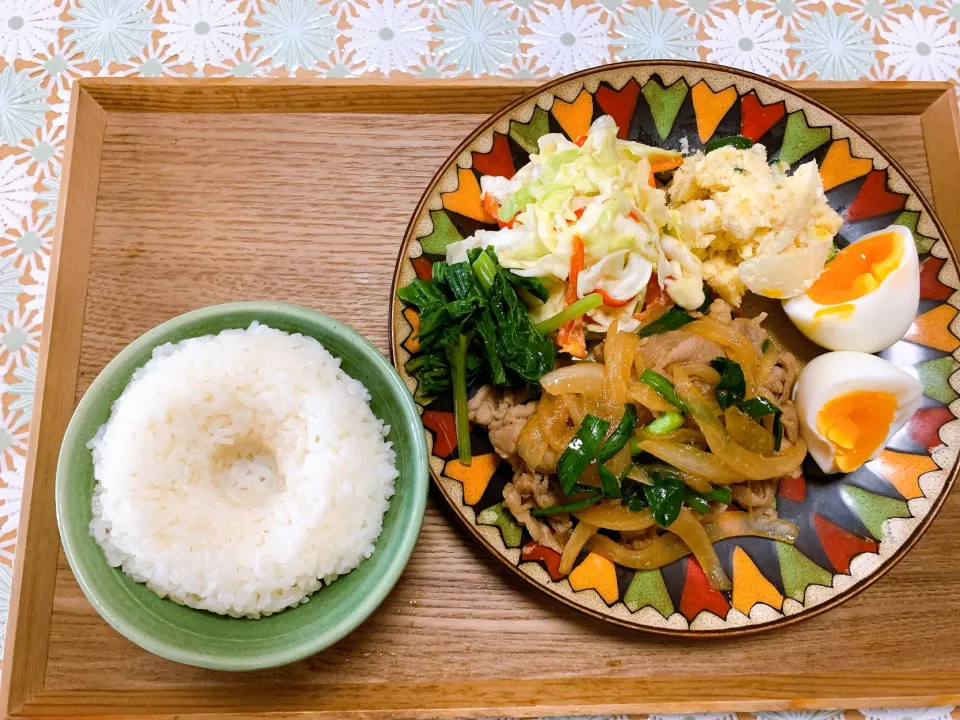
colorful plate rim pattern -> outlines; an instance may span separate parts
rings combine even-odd
[[[903,340],[881,355],[915,369],[925,387],[924,405],[870,468],[823,483],[814,481],[780,482],[777,512],[802,526],[796,549],[776,542],[773,551],[749,540],[729,540],[720,557],[735,583],[730,600],[710,589],[696,561],[684,559],[661,570],[629,572],[592,553],[581,557],[568,579],[551,580],[549,552],[522,545],[519,528],[486,492],[500,462],[494,452],[480,453],[470,471],[435,454],[442,412],[425,419],[432,479],[468,532],[509,569],[526,582],[576,610],[616,625],[672,636],[735,636],[783,626],[820,614],[859,594],[889,571],[919,539],[936,516],[956,480],[960,437],[958,394],[950,382],[960,368],[953,355],[960,346],[957,316],[960,300],[956,256],[938,219],[911,179],[889,155],[855,125],[784,84],[733,68],[683,61],[638,61],[603,66],[553,80],[516,100],[481,124],[449,157],[430,182],[410,220],[398,256],[391,294],[390,351],[392,360],[413,394],[417,381],[405,372],[417,316],[397,299],[395,290],[429,268],[428,255],[485,221],[475,172],[492,173],[499,166],[518,168],[517,152],[529,152],[542,132],[561,131],[575,139],[597,114],[607,113],[630,125],[629,138],[677,146],[677,118],[694,119],[697,133],[687,132],[685,142],[694,150],[714,136],[744,134],[771,147],[792,164],[817,158],[830,203],[845,217],[841,235],[853,239],[892,222],[910,227],[921,255],[921,305],[916,323]],[[814,513],[810,508],[826,492],[834,492],[835,500]]]

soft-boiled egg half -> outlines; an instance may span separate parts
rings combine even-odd
[[[867,353],[879,352],[899,341],[915,320],[919,300],[919,271],[917,251],[910,229],[894,225],[885,229],[865,236],[841,250],[824,268],[822,274],[806,292],[783,302],[784,311],[799,330],[816,344],[831,350],[854,350]]]
[[[811,455],[825,473],[851,472],[878,455],[890,437],[899,431],[919,406],[923,387],[913,376],[882,358],[861,352],[841,351],[827,353],[812,360],[801,372],[796,388],[794,398],[802,435]]]

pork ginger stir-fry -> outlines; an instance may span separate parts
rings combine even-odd
[[[750,535],[793,543],[798,528],[777,517],[773,506],[778,479],[798,473],[807,449],[798,432],[797,415],[790,398],[797,375],[796,358],[773,347],[761,325],[764,315],[754,319],[733,318],[728,304],[718,298],[703,315],[677,329],[644,338],[613,328],[595,352],[596,361],[555,368],[541,378],[541,398],[528,402],[524,394],[483,386],[468,403],[470,421],[487,428],[495,450],[513,465],[514,478],[504,489],[504,505],[536,542],[562,553],[560,571],[569,574],[580,552],[587,549],[633,570],[659,568],[692,552],[715,588],[725,590],[731,587],[712,544],[724,538]]]

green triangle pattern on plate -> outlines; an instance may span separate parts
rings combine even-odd
[[[522,528],[504,508],[502,502],[481,511],[478,515],[476,520],[478,524],[498,527],[504,543],[506,547],[515,548],[520,546],[522,537]]]
[[[780,564],[781,574],[786,595],[802,603],[808,586],[813,584],[832,587],[832,576],[830,572],[822,568],[802,554],[791,545],[781,542],[776,542],[775,545]]]
[[[810,127],[803,112],[798,110],[788,115],[784,136],[778,159],[792,165],[805,156],[830,140],[831,132],[829,127]]]
[[[664,140],[669,136],[680,109],[689,91],[689,87],[682,78],[665,88],[652,77],[642,88],[642,92],[648,103],[659,135]]]
[[[873,494],[860,488],[848,485],[842,488],[841,492],[874,538],[879,540],[883,538],[883,523],[890,518],[907,518],[911,516],[908,505],[905,501],[885,497]]]
[[[947,405],[960,396],[949,383],[949,378],[956,370],[960,368],[960,364],[951,355],[938,359],[925,362],[917,365],[918,378],[925,388],[923,394]]]
[[[525,124],[514,121],[510,122],[509,136],[530,154],[539,153],[538,139],[549,132],[549,119],[547,113],[537,106],[530,121]]]
[[[634,612],[646,606],[651,606],[666,618],[674,613],[674,607],[659,569],[637,571],[624,597],[624,603],[630,611]]]
[[[444,255],[447,247],[450,243],[462,240],[463,238],[445,211],[441,210],[430,210],[430,216],[434,227],[430,234],[420,239],[421,245],[425,253],[436,255]]]
[[[918,253],[923,254],[930,252],[934,243],[934,239],[920,234],[917,229],[920,213],[916,211],[904,211],[894,220],[894,224],[900,225],[910,229],[915,241]]]

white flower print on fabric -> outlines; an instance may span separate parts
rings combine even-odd
[[[681,0],[681,5],[671,10],[699,30],[706,27],[708,20],[712,20],[715,15],[711,0]]]
[[[10,65],[17,59],[35,61],[57,40],[57,33],[62,24],[60,17],[60,11],[54,0],[5,0],[0,5],[0,56]]]
[[[435,53],[431,53],[423,58],[416,71],[417,77],[423,79],[438,79],[456,74],[456,69],[454,65],[446,62],[443,57]]]
[[[42,183],[44,190],[38,194],[31,189],[31,192],[34,198],[40,201],[41,206],[37,212],[38,219],[49,218],[55,218],[59,193],[61,167],[58,163],[53,166],[53,174],[43,178]],[[2,189],[0,189],[0,219],[2,219]],[[2,167],[0,167],[0,177],[2,177]]]
[[[20,366],[26,362],[27,353],[39,351],[40,336],[42,320],[42,314],[35,311],[23,311],[16,308],[0,319],[0,347],[3,351],[3,366],[7,372],[14,365]]]
[[[73,79],[80,77],[87,77],[91,75],[90,71],[79,67],[84,60],[82,51],[73,43],[64,43],[58,41],[44,54],[39,57],[40,67],[35,71],[31,69],[31,74],[38,74],[41,80],[41,84],[45,89],[55,91],[59,98],[65,99],[69,97],[69,86]]]
[[[0,487],[0,534],[5,534],[17,529],[19,522],[26,460],[23,455],[16,453],[9,453],[13,469],[3,469],[0,473],[0,478],[7,487]],[[6,423],[0,429],[0,448],[6,438]],[[2,596],[2,578],[0,578],[0,596]],[[3,448],[3,452],[6,456],[8,448]]]
[[[879,50],[887,54],[886,63],[894,68],[896,74],[910,80],[938,81],[947,80],[957,80],[960,66],[960,36],[952,32],[946,24],[940,24],[934,16],[925,17],[917,14],[897,16],[899,21],[891,23],[890,29],[879,31],[886,43],[879,46]]]
[[[881,710],[869,709],[863,709],[859,711],[865,716],[865,720],[951,720],[951,713],[956,709],[952,706],[932,708],[901,708]]]
[[[17,147],[27,153],[19,161],[25,163],[29,173],[35,176],[39,174],[48,175],[52,173],[53,166],[58,164],[62,161],[65,132],[63,128],[55,128],[41,127],[34,135],[24,140]]]
[[[0,259],[0,310],[11,311],[18,307],[18,297],[25,288],[20,284],[23,273],[16,265],[15,256],[7,256]]]
[[[257,48],[251,48],[245,47],[232,57],[226,60],[213,76],[218,77],[237,77],[241,78],[262,76],[269,70],[270,66],[269,60],[261,56],[261,51]]]
[[[777,26],[775,17],[750,12],[742,6],[736,14],[729,10],[713,20],[713,25],[705,28],[709,39],[703,42],[709,51],[707,61],[729,65],[763,75],[772,76],[781,75],[788,59],[785,51],[789,48],[783,29]]]
[[[145,0],[79,0],[79,4],[71,10],[71,19],[64,26],[72,31],[68,36],[84,54],[87,60],[95,60],[104,65],[113,62],[122,62],[135,55],[148,44],[151,34],[154,29],[151,10],[145,7]]]
[[[283,66],[292,74],[298,68],[311,68],[329,55],[336,43],[336,27],[337,19],[313,0],[276,0],[275,4],[267,6],[264,13],[254,17],[255,25],[249,32],[258,38],[251,45],[256,48],[261,48],[265,56],[272,57],[274,66]]]
[[[0,566],[0,657],[3,653],[11,594],[12,578],[12,571],[10,567],[4,564]],[[12,556],[7,559],[13,560]]]
[[[30,214],[31,204],[38,195],[33,188],[35,181],[29,174],[25,165],[15,163],[16,155],[8,155],[0,160],[0,225],[7,226],[17,226]]]
[[[12,534],[9,538],[0,539],[0,558],[4,559],[12,564],[14,557],[14,552],[16,548],[16,535]],[[3,640],[4,628],[2,622],[2,614],[0,614],[0,653],[2,653],[3,647]],[[0,587],[0,603],[6,602],[8,604],[10,600],[4,600],[2,594],[4,591]]]
[[[789,711],[765,712],[759,712],[755,714],[757,720],[845,720],[844,712],[839,710],[826,710],[822,711],[804,710],[787,710]]]
[[[32,272],[38,269],[47,269],[52,246],[53,232],[53,221],[47,217],[37,218],[27,217],[22,220],[20,224],[8,228],[0,238],[0,247],[13,258],[15,267],[22,272]]]
[[[507,13],[510,18],[516,20],[521,23],[528,23],[536,20],[544,13],[549,11],[552,6],[552,4],[543,0],[494,0],[494,3],[501,9]]]
[[[128,77],[132,76],[147,77],[187,77],[188,73],[179,68],[182,64],[180,58],[170,50],[169,46],[146,48],[135,57],[128,60],[129,66],[120,70],[117,75]]]
[[[802,27],[810,18],[815,11],[815,6],[819,4],[820,0],[759,0],[758,4],[763,12],[770,11],[774,13],[778,24],[786,30],[795,30]]]
[[[945,0],[935,4],[930,10],[933,15],[938,18],[938,22],[944,22],[950,27],[951,31],[956,32],[960,31],[960,0]]]
[[[536,79],[549,77],[549,69],[539,66],[535,59],[526,54],[518,54],[514,58],[508,71],[511,77],[518,79]]]
[[[17,464],[23,461],[26,455],[29,430],[27,422],[21,414],[5,411],[0,414],[0,467],[7,467],[11,464]],[[22,489],[22,469],[17,473],[9,477],[5,474],[12,471],[0,472],[0,479],[7,483],[9,491],[11,482],[19,474]],[[12,519],[13,527],[7,527],[12,518],[8,515],[0,528],[0,535],[16,528],[16,516]],[[8,509],[8,504],[0,503],[0,519],[4,514],[4,510]]]
[[[11,66],[7,66],[0,74],[0,144],[16,145],[22,140],[32,135],[43,123],[47,107],[44,101],[47,97],[47,92],[43,89],[39,78],[30,76],[27,70],[17,71]]]
[[[863,77],[876,62],[876,47],[870,34],[861,26],[842,14],[827,13],[826,15],[814,15],[794,32],[798,39],[792,47],[799,51],[798,62],[803,64],[805,74],[816,74],[819,80],[854,80]]]
[[[737,713],[701,713],[696,715],[684,714],[653,714],[649,715],[649,720],[738,720]]]
[[[421,63],[423,58],[429,51],[428,43],[432,37],[428,29],[428,21],[424,18],[420,7],[413,6],[409,0],[370,0],[368,7],[361,7],[351,27],[342,33],[349,39],[344,49],[355,53],[363,63],[366,71],[373,72],[379,70],[385,78],[394,70],[409,72]]]
[[[531,44],[530,54],[537,58],[539,65],[548,68],[551,74],[561,75],[602,64],[610,60],[608,23],[601,20],[599,11],[591,10],[586,6],[573,7],[568,0],[561,7],[553,6],[537,21],[527,23],[533,34],[524,36],[523,40]]]
[[[335,47],[331,56],[327,61],[323,76],[329,78],[337,78],[356,77],[362,73],[362,62],[358,61],[353,52],[343,50],[338,47]]]
[[[495,74],[508,65],[518,49],[519,38],[517,24],[502,10],[481,0],[466,0],[447,10],[435,21],[441,30],[434,36],[441,41],[436,51],[447,61],[456,65],[457,72],[479,77],[483,74]]]
[[[697,50],[699,46],[695,29],[684,20],[672,12],[661,9],[657,4],[646,7],[638,7],[631,13],[625,15],[621,24],[613,27],[620,37],[614,38],[613,43],[622,47],[614,52],[617,60],[663,59],[661,58],[694,60],[698,59]]]
[[[871,33],[886,29],[890,20],[893,16],[891,12],[893,6],[883,0],[846,0],[852,9],[844,11],[850,19],[866,27]]]
[[[18,382],[13,383],[7,387],[7,392],[16,397],[9,405],[9,410],[23,412],[24,422],[29,422],[32,417],[32,413],[35,392],[38,375],[38,353],[28,350],[23,364],[13,369],[13,373]],[[37,333],[40,329],[40,318],[38,313],[38,320]]]
[[[319,0],[320,5],[339,21],[347,21],[351,18],[356,16],[359,3],[355,0]]]
[[[631,11],[632,8],[630,0],[595,0],[601,11],[601,15],[602,19],[610,23],[614,23],[622,21],[623,17]]]
[[[241,49],[244,43],[246,13],[240,11],[240,0],[172,0],[171,10],[164,13],[165,22],[157,26],[165,35],[162,42],[174,54],[178,56],[181,64],[192,64],[199,68],[209,65],[218,65]]]
[[[30,298],[25,305],[25,309],[35,311],[44,312],[49,274],[48,268],[43,270],[37,270],[30,273],[32,279],[31,283],[23,285],[22,290]],[[0,262],[0,302],[3,298],[3,287],[2,283],[3,279],[3,266]],[[0,309],[4,306],[0,303]]]

